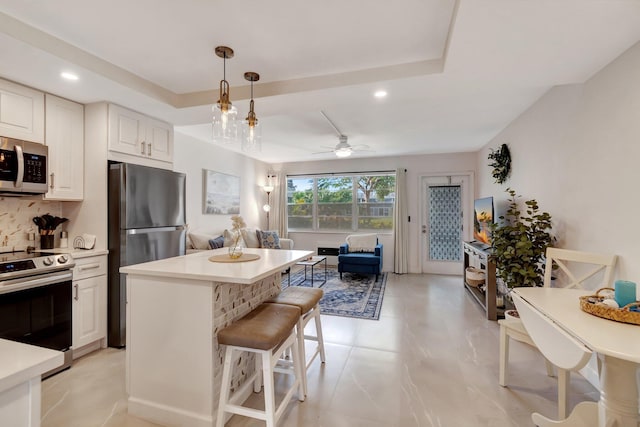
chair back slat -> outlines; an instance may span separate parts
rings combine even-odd
[[[599,287],[610,287],[617,259],[617,255],[591,253],[565,249],[553,248],[548,248],[546,252],[546,261],[544,277],[544,287],[550,287],[554,262],[568,279],[566,284],[557,287],[574,288],[583,288],[588,280],[602,272],[603,276]],[[580,276],[574,269],[578,269],[578,265],[583,269],[587,268],[588,270],[579,272]]]

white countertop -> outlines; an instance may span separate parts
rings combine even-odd
[[[252,261],[231,263],[212,262],[208,260],[210,256],[229,253],[227,247],[219,249],[199,252],[177,257],[133,265],[119,268],[121,273],[136,275],[181,278],[232,283],[250,284],[284,269],[307,257],[313,255],[313,251],[272,249],[259,249],[247,248],[243,249],[244,253],[256,254],[260,255],[260,259]]]
[[[85,258],[93,256],[106,255],[108,254],[108,250],[104,249],[92,249],[88,250],[80,249],[76,249],[69,247],[71,248],[56,248],[48,250],[43,250],[47,252],[66,254],[70,254],[75,259]]]
[[[12,388],[42,374],[63,364],[64,356],[62,352],[3,339],[0,339],[0,393]]]

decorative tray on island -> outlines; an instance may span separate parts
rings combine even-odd
[[[601,304],[605,297],[600,295],[601,291],[609,290],[613,291],[613,288],[601,288],[593,295],[584,296],[580,297],[580,308],[587,313],[603,318],[620,322],[625,323],[640,325],[640,311],[632,311],[631,308],[640,307],[640,302],[638,301],[628,304],[625,307],[617,308],[610,307],[604,304]]]

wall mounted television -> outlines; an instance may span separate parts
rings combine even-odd
[[[484,198],[476,199],[474,202],[474,218],[473,237],[476,242],[487,246],[491,246],[491,234],[489,224],[494,223],[494,212],[493,197],[486,197]]]

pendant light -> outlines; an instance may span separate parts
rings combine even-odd
[[[216,55],[224,59],[223,72],[223,80],[220,81],[220,93],[218,102],[213,107],[213,138],[214,142],[220,142],[229,143],[236,142],[238,138],[237,121],[236,123],[237,110],[232,104],[230,100],[230,91],[229,84],[226,80],[226,59],[234,57],[234,53],[231,48],[224,46],[217,46],[215,50]]]
[[[261,151],[261,128],[260,126],[254,110],[253,87],[253,83],[259,80],[259,74],[254,72],[247,72],[243,75],[246,80],[251,82],[251,93],[250,108],[247,116],[242,125],[242,142],[241,147],[243,151]]]

